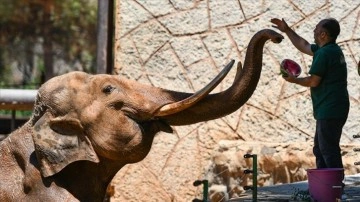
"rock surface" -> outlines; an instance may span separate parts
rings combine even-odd
[[[285,57],[300,63],[303,70],[301,76],[306,76],[311,62],[311,57],[302,54],[293,47],[286,36],[281,44],[266,43],[264,51],[262,75],[256,90],[248,102],[241,108],[232,114],[220,119],[188,126],[174,127],[174,134],[161,133],[156,136],[151,152],[142,162],[126,166],[118,173],[112,183],[115,192],[110,201],[190,201],[196,197],[201,198],[202,188],[192,186],[193,182],[198,179],[208,179],[210,183],[210,195],[211,201],[235,197],[244,192],[243,186],[251,184],[251,176],[242,174],[244,170],[252,167],[251,159],[244,159],[244,153],[258,154],[259,186],[264,186],[306,180],[306,168],[314,168],[314,158],[312,154],[312,141],[315,124],[313,117],[309,89],[286,83],[279,74],[279,64]],[[243,62],[249,40],[259,30],[271,27],[270,18],[284,18],[293,29],[310,42],[313,42],[313,30],[318,21],[324,18],[333,17],[339,20],[342,30],[337,42],[343,48],[348,66],[348,86],[351,99],[351,107],[348,121],[345,125],[342,138],[343,158],[347,174],[354,174],[360,172],[360,166],[354,166],[354,161],[360,161],[360,156],[352,149],[360,146],[360,140],[352,137],[360,132],[359,122],[360,98],[360,80],[357,70],[360,54],[360,4],[358,0],[322,0],[318,1],[302,0],[297,1],[281,0],[277,1],[265,0],[261,1],[243,0],[185,0],[181,1],[165,0],[119,0],[116,7],[115,73],[151,85],[179,91],[194,92],[204,86],[232,59]],[[215,91],[226,89],[230,85],[235,74],[235,67]]]

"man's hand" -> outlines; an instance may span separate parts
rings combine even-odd
[[[271,26],[285,33],[289,38],[294,46],[300,51],[304,53],[312,56],[313,54],[313,53],[311,49],[311,44],[301,37],[294,31],[290,28],[283,18],[281,20],[277,18],[273,18],[269,21],[275,25]]]
[[[276,28],[283,32],[285,32],[290,29],[288,25],[282,17],[282,20],[281,20],[277,18],[273,18],[272,20],[271,18],[271,23],[275,24],[276,26],[273,25],[272,27]]]
[[[297,78],[296,76],[295,78],[295,76],[291,74],[292,73],[288,71],[290,70],[286,70],[287,74],[282,76],[285,80],[291,83],[297,83],[295,82]]]

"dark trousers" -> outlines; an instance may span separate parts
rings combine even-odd
[[[326,120],[316,120],[316,130],[314,139],[314,143],[313,152],[316,158],[316,164],[317,168],[343,168],[342,158],[341,157],[340,140],[343,127],[347,119],[328,119]]]

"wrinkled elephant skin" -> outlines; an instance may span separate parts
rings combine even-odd
[[[102,201],[108,185],[114,176],[124,165],[141,161],[150,151],[154,135],[160,131],[172,132],[171,126],[192,124],[222,117],[236,111],[249,99],[256,87],[261,73],[263,46],[268,39],[278,43],[282,40],[282,36],[271,30],[262,30],[255,34],[249,44],[243,69],[239,63],[233,85],[226,90],[215,94],[208,93],[221,81],[232,66],[233,60],[210,84],[196,94],[177,92],[145,85],[113,75],[91,75],[81,72],[74,72],[55,77],[47,82],[39,89],[31,119],[23,126],[11,134],[0,143],[0,201]]]

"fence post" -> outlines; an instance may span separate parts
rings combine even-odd
[[[200,199],[195,198],[192,202],[207,202],[208,198],[208,180],[196,180],[196,182],[195,180],[193,184],[194,186],[198,186],[202,184],[203,184],[203,198],[202,200]]]
[[[244,158],[252,158],[253,160],[252,170],[246,169],[248,170],[244,170],[244,174],[247,174],[252,173],[252,186],[244,186],[244,190],[252,189],[252,198],[253,202],[256,202],[257,200],[257,155],[255,154],[246,154],[245,153]]]
[[[360,152],[360,148],[354,148],[353,151],[356,152]],[[359,133],[358,135],[353,135],[353,138],[360,138],[360,137]],[[358,162],[354,162],[354,165],[360,165],[360,161],[356,161]],[[359,64],[360,66],[360,61]]]

